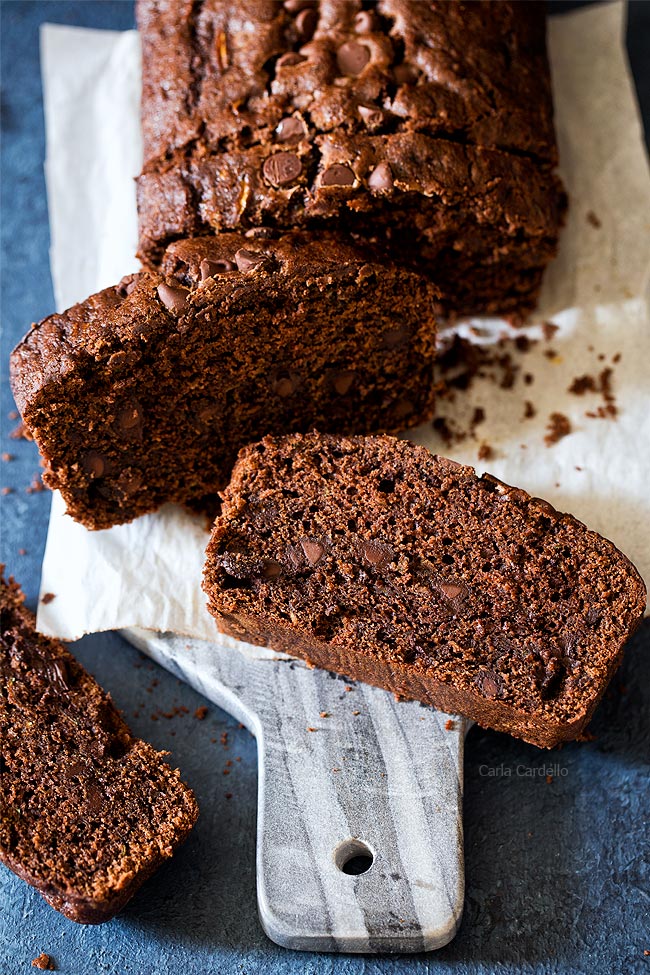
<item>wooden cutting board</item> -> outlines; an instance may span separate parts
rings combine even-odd
[[[464,737],[470,722],[412,702],[397,701],[390,693],[311,668],[301,662],[221,636],[216,644],[131,629],[122,634],[148,656],[245,724],[257,738],[259,762],[257,846],[257,888],[260,919],[267,936],[280,945],[299,950],[345,952],[417,952],[440,948],[455,936],[462,913],[464,890],[462,814],[462,770]]]

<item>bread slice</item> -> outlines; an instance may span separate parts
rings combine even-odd
[[[645,587],[636,569],[613,544],[544,501],[416,446],[390,437],[338,437],[316,434],[266,439],[241,451],[207,550],[204,588],[219,628],[230,635],[305,658],[316,665],[381,687],[548,748],[582,733],[621,659],[624,644],[644,615]]]
[[[101,923],[116,914],[150,875],[173,853],[190,831],[199,813],[194,795],[150,745],[133,737],[107,694],[59,642],[35,633],[33,616],[23,607],[23,596],[16,583],[0,578],[0,859],[20,877],[36,888],[49,904],[76,922]]]
[[[275,238],[223,234],[216,238],[175,242],[164,257],[163,274],[140,273],[33,327],[12,354],[11,383],[25,426],[38,445],[45,463],[44,483],[62,493],[69,514],[92,530],[127,522],[168,502],[198,505],[215,517],[218,491],[226,485],[239,449],[265,435],[320,428],[342,433],[397,432],[432,416],[435,346],[434,287],[423,278],[380,261],[337,236],[292,234]]]

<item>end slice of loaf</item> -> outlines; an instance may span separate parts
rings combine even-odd
[[[578,736],[585,727],[621,659],[624,643],[639,623],[645,609],[646,589],[635,567],[610,542],[542,500],[412,444],[389,437],[341,437],[313,434],[265,439],[241,452],[208,546],[204,580],[210,610],[221,630],[239,639],[262,644],[306,659],[317,665],[467,717],[545,748]]]
[[[52,906],[75,922],[102,923],[117,913],[151,874],[173,853],[190,831],[199,813],[194,796],[178,775],[150,745],[133,737],[107,694],[59,642],[35,633],[33,616],[23,607],[23,597],[17,584],[0,577],[0,859],[21,878],[35,887]]]

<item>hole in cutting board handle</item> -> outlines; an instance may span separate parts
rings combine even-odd
[[[349,875],[359,875],[368,871],[374,862],[374,854],[368,845],[358,839],[350,839],[339,844],[334,851],[334,861],[337,868],[342,872]]]

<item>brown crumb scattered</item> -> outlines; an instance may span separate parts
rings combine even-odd
[[[547,775],[546,778],[546,783],[548,784],[552,784],[553,780],[553,776],[551,775]]]
[[[476,407],[474,410],[471,422],[471,426],[474,428],[485,420],[485,410],[481,407]]]
[[[525,385],[532,385],[534,381],[534,376],[530,373],[525,373],[523,379],[524,377],[524,381]]]
[[[337,767],[333,767],[332,770],[333,773],[337,773],[341,771],[341,769]]]
[[[525,402],[524,414],[524,418],[527,419],[533,418],[536,414],[537,411],[531,401],[527,400]]]
[[[616,364],[621,361],[622,354],[619,352],[613,356],[612,361],[615,365]]]
[[[0,494],[4,496],[6,496],[12,493],[13,493],[13,488],[9,487],[2,487],[2,489],[0,489]]]
[[[11,454],[7,452],[2,452],[0,455],[0,459],[5,462],[9,462],[14,460],[14,455]]]
[[[20,556],[24,556],[27,554],[27,550],[23,548],[19,548],[21,549],[18,549],[18,555]]]
[[[477,454],[479,460],[489,460],[493,458],[494,454],[493,448],[488,444],[484,442],[479,447]]]
[[[233,794],[229,792],[230,793],[225,793],[225,797],[228,801],[229,800],[233,797]]]
[[[46,605],[53,601],[56,597],[55,593],[47,592],[42,596],[41,602]]]
[[[575,465],[575,470],[580,472],[584,469],[581,466]]]
[[[602,227],[602,223],[598,216],[591,210],[589,210],[586,215],[586,219],[589,224],[596,229],[600,229]]]
[[[445,730],[449,731],[454,730],[455,726],[454,721],[451,719],[447,719],[444,726]]]
[[[568,392],[577,395],[583,395],[588,391],[596,391],[597,387],[595,377],[586,374],[578,377],[575,377],[568,389]]]
[[[52,971],[56,970],[53,959],[47,954],[43,952],[36,958],[31,961],[31,966],[43,970],[48,970]]]
[[[358,716],[360,713],[360,711],[358,710],[353,710],[352,712],[353,716]]]
[[[233,763],[231,759],[228,759],[225,764],[225,765],[227,768],[231,768]]]
[[[353,687],[348,685],[347,684],[344,688],[345,693],[346,692],[350,692],[353,691]]]
[[[9,434],[9,438],[16,440],[22,439],[27,440],[31,440],[33,439],[22,422],[20,422]]]
[[[194,713],[194,718],[198,720],[202,721],[206,718],[208,714],[208,707],[204,705],[197,708]]]
[[[559,329],[559,326],[551,322],[545,321],[542,325],[542,329],[544,337],[547,341],[551,339]],[[557,354],[553,352],[553,355]]]
[[[8,414],[8,418],[13,421],[17,419],[18,419],[19,415],[18,411],[14,410],[10,410]]]
[[[241,729],[245,729],[246,726],[243,723],[239,722],[238,724],[238,728]],[[226,736],[226,741],[227,739],[227,732],[222,733]],[[223,734],[222,737],[222,743],[224,743],[223,740]]]
[[[229,768],[225,768],[222,770],[222,774],[225,776],[230,774],[230,770]]]
[[[550,360],[555,360],[558,356],[557,352],[553,349],[548,349],[544,351],[544,356]]]
[[[547,427],[548,432],[543,439],[547,448],[556,443],[571,432],[571,425],[569,420],[563,413],[555,412],[550,415]]]
[[[240,762],[241,762],[241,756],[235,756],[235,761]]]
[[[650,956],[650,950],[648,949],[644,949],[644,956]]]
[[[324,711],[321,711],[320,713],[320,717],[323,718],[327,718],[330,716],[328,712]]]
[[[306,730],[309,732],[314,732],[318,730],[314,727],[308,726]]]
[[[45,490],[45,488],[40,475],[37,473],[33,475],[31,483],[24,491],[29,494],[39,493]]]

